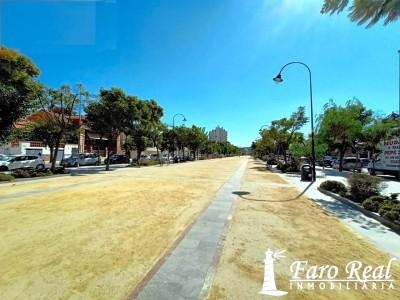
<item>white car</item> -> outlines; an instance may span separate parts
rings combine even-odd
[[[42,159],[41,157],[32,155],[10,155],[8,156],[4,156],[0,157],[0,170],[5,171],[13,170],[23,168],[33,168],[39,170],[44,169],[45,167],[45,163]]]
[[[100,165],[100,157],[95,153],[82,153],[80,154],[75,154],[71,156],[61,160],[60,165],[66,167],[75,167],[91,165]]]

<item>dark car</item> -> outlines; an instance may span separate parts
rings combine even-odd
[[[124,163],[128,163],[130,162],[130,158],[127,155],[123,154],[113,154],[110,158],[110,164],[117,164]],[[106,158],[104,161],[105,164],[107,164],[108,159]]]

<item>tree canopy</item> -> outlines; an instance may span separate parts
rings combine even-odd
[[[353,0],[350,6],[349,18],[354,22],[360,25],[367,23],[366,27],[369,28],[376,24],[376,23],[382,19],[384,19],[384,24],[386,25],[392,22],[397,20],[400,16],[400,0]],[[322,8],[320,13],[327,14],[341,13],[349,4],[350,0],[325,0]]]
[[[362,135],[363,126],[368,123],[372,115],[372,111],[366,109],[366,108],[357,98],[346,102],[346,106],[339,106],[331,101],[325,105],[324,110],[318,118],[317,133],[319,139],[327,144],[330,149],[336,149],[339,151],[340,159],[340,163],[339,170],[342,171],[342,160],[347,147],[355,147],[358,141],[361,139]]]
[[[40,73],[39,69],[33,64],[31,60],[16,51],[2,47],[0,49],[0,140],[5,140],[10,134],[12,128],[17,120],[29,114],[35,107],[36,102],[35,101],[43,92],[43,86],[36,80]]]

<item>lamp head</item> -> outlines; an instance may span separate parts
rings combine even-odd
[[[283,80],[280,73],[275,77],[273,78],[273,82],[274,80],[276,83],[280,83],[284,81]]]

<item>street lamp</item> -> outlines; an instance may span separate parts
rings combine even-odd
[[[277,76],[272,79],[277,83],[279,83],[283,82],[283,79],[281,75],[282,71],[288,66],[292,64],[298,64],[302,65],[307,68],[307,69],[309,73],[309,89],[310,97],[311,117],[311,129],[312,157],[312,181],[316,181],[315,158],[315,152],[314,131],[313,110],[312,88],[312,80],[311,71],[309,67],[304,63],[296,61],[294,61],[286,64],[282,67]]]
[[[187,120],[184,115],[180,113],[176,113],[173,117],[173,128],[174,130],[175,122],[175,117],[179,115],[183,117],[183,122],[186,122]]]
[[[263,130],[264,127],[268,127],[268,125],[264,125],[260,127],[259,131],[260,135],[262,134]]]
[[[186,122],[187,120],[184,115],[180,113],[176,113],[173,117],[173,123],[172,127],[174,131],[175,123],[175,117],[178,116],[178,115],[183,117],[183,122]],[[175,158],[175,133],[174,134],[174,143],[173,154],[173,158]]]

